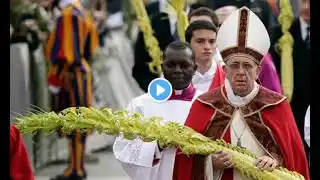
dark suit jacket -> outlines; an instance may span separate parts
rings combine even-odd
[[[290,32],[294,39],[293,53],[294,79],[294,89],[293,96],[291,102],[291,107],[299,130],[302,138],[304,135],[304,120],[307,109],[311,102],[311,95],[310,97],[311,89],[311,76],[310,72],[311,68],[311,59],[310,50],[308,50],[306,44],[302,38],[300,24],[298,17],[293,23],[291,27]],[[277,26],[273,31],[271,39],[271,45],[270,52],[274,58],[274,62],[278,72],[281,73],[281,62],[280,55],[277,53],[275,45],[280,37],[282,36],[281,27]]]
[[[160,8],[159,1],[155,1],[157,2],[152,2],[148,4],[144,7],[146,7],[147,14],[150,16],[151,16],[160,12]]]
[[[273,17],[272,9],[271,9],[266,1],[267,0],[256,0],[251,3],[251,2],[247,5],[249,9],[255,13],[260,19],[263,23],[268,31],[269,33],[271,30],[271,26],[272,28],[274,18]]]
[[[158,75],[154,74],[149,71],[148,62],[151,62],[152,60],[146,49],[144,40],[143,35],[144,34],[140,31],[138,35],[137,41],[135,45],[135,50],[134,55],[135,63],[133,67],[133,71],[132,74],[135,79],[139,85],[143,90],[147,92],[147,89],[150,82],[154,79],[158,77]],[[168,16],[168,14],[161,12],[162,13],[158,13],[151,17],[151,24],[154,31],[154,34],[157,39],[158,40],[160,49],[163,51],[167,45],[175,40],[170,31],[170,24]]]
[[[268,31],[270,32],[273,22],[274,18],[273,17],[272,11],[267,2],[265,1],[267,0],[255,0],[252,2],[249,0],[207,0],[208,6],[213,9],[215,10],[222,7],[232,5],[230,6],[235,6],[238,8],[245,6],[247,7],[257,15],[261,20],[265,26]]]

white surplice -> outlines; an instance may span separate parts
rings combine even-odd
[[[236,109],[232,117],[230,126],[229,126],[231,134],[231,144],[237,147],[238,137],[241,139],[241,146],[247,148],[248,152],[249,151],[258,157],[261,157],[267,155],[271,156],[265,149],[258,141],[251,131],[244,119],[241,110]],[[247,96],[243,97],[238,96],[233,93],[231,86],[228,80],[225,80],[225,88],[227,93],[227,97],[229,101],[232,105],[236,107],[240,107],[245,105],[249,103],[257,94],[259,90],[259,86],[256,82],[253,89]],[[220,179],[220,171],[214,170],[212,164],[211,157],[207,158],[206,174],[208,178],[207,180],[216,180]],[[251,178],[244,177],[239,173],[235,170],[232,172],[234,173],[233,180],[248,180]]]
[[[172,179],[176,150],[175,148],[164,149],[164,150],[160,152],[157,142],[143,142],[138,138],[134,140],[127,140],[122,137],[124,136],[118,136],[113,147],[114,155],[120,162],[126,173],[130,176],[132,180],[168,180]],[[164,118],[164,122],[173,121],[183,125],[189,113],[192,103],[201,93],[197,89],[192,101],[173,100],[169,100],[161,103],[153,101],[149,94],[145,94],[132,100],[128,107],[128,111],[131,113],[143,113],[146,118],[154,116],[159,116]],[[153,165],[154,159],[161,159],[157,164]],[[183,92],[181,91],[176,91],[176,94]]]
[[[211,66],[208,71],[203,74],[199,73],[201,72],[196,71],[192,79],[192,83],[196,89],[201,91],[203,92],[207,92],[209,89],[211,85],[217,70],[217,63],[213,60],[211,61],[213,61]]]

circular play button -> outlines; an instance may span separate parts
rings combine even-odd
[[[150,96],[151,96],[154,101],[161,102],[165,101],[169,99],[172,93],[172,87],[171,83],[167,80],[163,78],[158,78],[151,81],[151,82],[148,87],[148,92]]]

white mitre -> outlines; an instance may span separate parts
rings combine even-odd
[[[223,23],[220,27],[217,36],[217,46],[220,51],[222,57],[225,63],[231,58],[235,56],[245,56],[251,59],[258,64],[260,64],[263,57],[267,54],[270,47],[270,40],[268,32],[262,22],[257,15],[254,14],[251,10],[246,7],[242,7],[228,16],[228,17]]]

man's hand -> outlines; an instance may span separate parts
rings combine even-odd
[[[233,164],[232,162],[232,158],[230,154],[227,152],[223,151],[220,151],[216,152],[216,153],[212,155],[212,164],[214,168],[219,169],[225,169],[232,168]]]
[[[277,161],[272,158],[268,156],[263,156],[259,158],[254,162],[254,164],[255,166],[261,169],[269,171],[273,171],[279,164]]]

